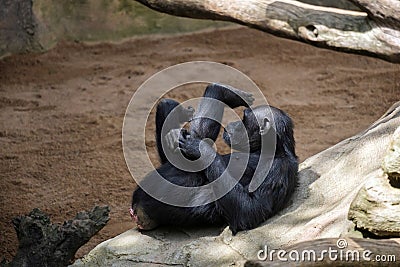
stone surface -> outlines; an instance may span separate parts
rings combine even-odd
[[[41,46],[38,41],[36,36],[37,26],[37,22],[32,10],[33,0],[4,0],[0,2],[0,56],[9,53],[23,52],[35,50],[40,50]]]
[[[300,165],[299,174],[299,185],[296,192],[287,208],[269,220],[263,225],[253,230],[240,232],[234,237],[226,227],[219,235],[220,229],[160,229],[143,234],[135,230],[131,230],[99,245],[84,258],[76,262],[73,266],[128,266],[134,262],[143,265],[152,263],[156,266],[181,264],[187,266],[242,266],[246,260],[257,260],[257,252],[267,246],[272,249],[276,249],[292,245],[299,242],[320,238],[337,238],[351,235],[354,225],[347,217],[350,205],[358,192],[368,178],[381,172],[381,164],[390,142],[392,134],[400,124],[400,102],[398,102],[380,119],[373,124],[366,130],[306,160]]]
[[[352,203],[349,212],[349,217],[356,225],[360,229],[364,230],[377,236],[386,237],[400,237],[400,189],[397,182],[400,172],[400,127],[395,131],[383,161],[382,170],[378,173],[369,177]]]
[[[386,237],[400,237],[400,189],[391,186],[387,177],[383,172],[378,173],[378,174],[370,176],[352,203],[349,212],[349,219],[353,220],[357,227],[358,228],[364,230],[377,236]]]

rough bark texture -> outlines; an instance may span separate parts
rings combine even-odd
[[[276,35],[309,43],[321,47],[347,52],[363,54],[378,57],[393,62],[400,63],[400,37],[399,2],[395,0],[386,0],[377,5],[376,1],[358,0],[350,1],[358,5],[363,11],[348,10],[346,5],[343,9],[323,6],[324,1],[313,1],[322,3],[315,5],[293,0],[251,0],[247,1],[233,0],[208,0],[204,1],[196,0],[169,0],[165,1],[149,0],[137,0],[150,8],[173,15],[195,18],[230,21],[256,28]]]
[[[311,241],[302,242],[286,248],[284,250],[288,252],[293,251],[298,251],[301,256],[305,251],[305,261],[295,262],[291,261],[287,254],[288,261],[282,261],[276,260],[272,262],[267,260],[265,261],[250,261],[246,262],[245,267],[252,267],[277,266],[363,266],[395,266],[396,260],[400,259],[400,239],[382,240],[372,240],[356,238],[352,238],[342,239],[341,241],[348,244],[345,248],[338,247],[338,239],[332,238],[325,238],[327,239],[309,240]],[[332,250],[336,250],[337,252],[332,254],[332,260],[326,255],[323,260],[308,260],[308,251],[314,251],[317,257],[321,255],[323,250],[329,251],[329,247]],[[378,262],[378,259],[383,259],[383,257],[387,260],[385,261]],[[371,253],[363,253],[367,250],[371,251]],[[341,255],[339,251],[343,251]],[[358,258],[360,260],[352,260]],[[309,257],[312,258],[313,254]],[[378,255],[378,258],[374,257]]]
[[[36,38],[37,26],[32,9],[33,0],[2,0],[0,3],[0,56],[7,52],[11,53],[36,50],[36,51],[42,49]]]
[[[368,13],[369,16],[373,18],[377,21],[379,21],[384,25],[386,25],[398,30],[400,29],[400,1],[394,0],[381,0],[377,1],[365,0],[349,0],[361,8],[360,9]]]
[[[68,266],[73,258],[77,250],[91,238],[95,234],[104,227],[109,219],[109,209],[107,206],[101,207],[96,206],[89,212],[79,212],[74,219],[67,221],[62,225],[51,223],[49,217],[39,209],[35,209],[26,216],[19,216],[12,220],[19,240],[19,247],[16,257],[6,266]]]

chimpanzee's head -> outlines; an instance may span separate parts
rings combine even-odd
[[[237,121],[229,123],[224,130],[223,137],[224,141],[235,150],[242,151],[246,151],[247,141],[248,139],[250,152],[261,151],[261,143],[264,138],[269,138],[274,131],[276,134],[276,153],[281,153],[290,152],[295,154],[294,144],[295,145],[293,133],[293,124],[289,116],[281,110],[271,106],[264,105],[254,108],[248,108],[244,110],[243,118],[242,121]]]

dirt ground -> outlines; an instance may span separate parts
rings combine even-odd
[[[271,104],[287,111],[294,120],[298,155],[301,161],[314,154],[364,129],[383,114],[393,103],[400,99],[400,65],[395,65],[376,59],[324,50],[307,45],[271,36],[255,30],[240,27],[179,36],[162,37],[146,37],[117,44],[105,44],[88,45],[80,43],[62,43],[50,51],[41,54],[13,56],[0,60],[0,201],[1,207],[0,234],[0,254],[10,260],[15,253],[18,243],[11,221],[14,216],[25,214],[37,207],[48,213],[53,221],[60,222],[73,217],[78,211],[91,209],[95,205],[109,205],[111,209],[110,222],[90,242],[79,250],[77,256],[81,257],[97,244],[133,227],[128,212],[131,194],[135,186],[124,160],[121,143],[121,130],[125,110],[134,91],[148,78],[156,72],[177,63],[195,60],[208,60],[228,64],[242,71],[256,82]],[[197,90],[174,94],[179,100],[196,95]],[[148,141],[147,145],[154,148],[154,141]],[[151,158],[157,157],[152,149]]]

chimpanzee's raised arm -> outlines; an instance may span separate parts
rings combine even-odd
[[[207,86],[203,98],[200,102],[196,112],[191,122],[189,131],[192,138],[196,138],[201,139],[208,138],[214,141],[217,139],[220,129],[220,123],[223,117],[224,107],[223,103],[232,108],[243,106],[249,107],[253,103],[254,99],[251,94],[229,86],[214,83]],[[219,101],[213,101],[209,99],[214,99]]]
[[[162,132],[167,133],[174,129],[179,129],[181,124],[189,120],[193,116],[194,110],[192,107],[185,108],[178,102],[174,100],[170,99],[163,99],[157,104],[156,115],[156,122],[155,120],[156,128],[156,142],[157,148],[161,163],[162,164],[166,163],[168,160],[164,152],[162,144],[161,145],[162,139]],[[171,117],[167,124],[166,119],[175,108],[177,109],[175,114]]]

